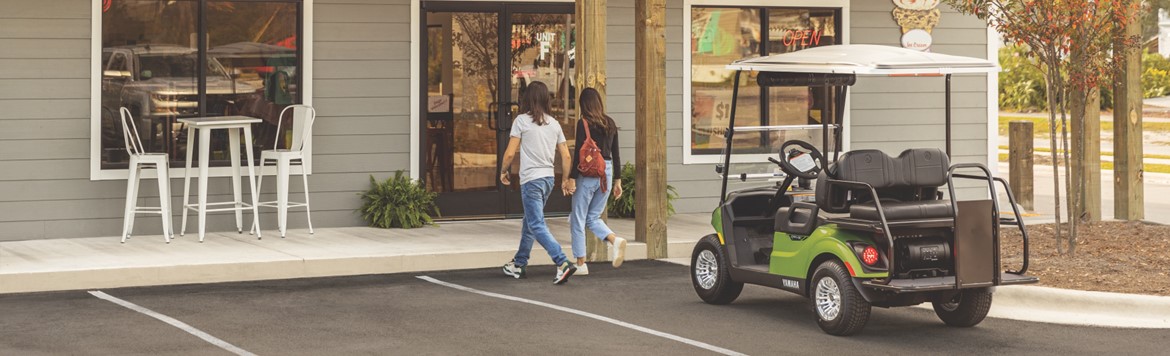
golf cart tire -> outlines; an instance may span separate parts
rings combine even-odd
[[[692,284],[696,292],[702,300],[709,304],[720,305],[731,303],[741,294],[744,284],[740,282],[733,281],[730,276],[730,265],[727,257],[719,243],[717,235],[712,234],[704,237],[696,244],[691,257],[690,272]],[[714,257],[716,269],[714,276],[714,284],[705,289],[698,278],[700,257],[707,250]]]
[[[944,303],[940,301],[936,301],[932,303],[937,316],[948,326],[959,327],[970,327],[978,324],[985,318],[989,311],[992,301],[992,294],[990,290],[985,288],[967,289],[963,290],[955,297],[959,301],[956,303]]]
[[[871,312],[871,304],[865,300],[852,282],[852,278],[840,261],[831,259],[822,263],[815,271],[809,286],[809,296],[813,303],[814,313],[817,317],[817,323],[823,331],[831,335],[840,336],[846,336],[853,335],[861,331],[867,323]],[[835,284],[839,293],[839,310],[837,315],[830,320],[824,317],[817,303],[818,299],[819,285],[825,279],[831,280],[830,285]]]

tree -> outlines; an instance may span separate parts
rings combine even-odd
[[[1083,152],[1070,152],[1068,141],[1069,114],[1072,121],[1082,125],[1084,120],[1087,99],[1114,75],[1113,57],[1105,54],[1121,50],[1117,46],[1138,46],[1139,38],[1116,38],[1113,34],[1133,21],[1127,16],[1142,4],[1139,0],[943,0],[963,14],[972,14],[985,21],[1002,35],[1006,42],[1026,46],[1029,54],[1043,67],[1049,111],[1051,158],[1053,162],[1054,198],[1056,210],[1056,236],[1058,253],[1066,253],[1062,238],[1060,176],[1061,158],[1063,158],[1066,177],[1072,177],[1070,168],[1072,160],[1083,161]],[[1085,189],[1084,174],[1066,185],[1066,193],[1070,200],[1067,213],[1069,217],[1067,253],[1075,254],[1078,215],[1073,209],[1079,202],[1078,193]],[[1060,146],[1056,145],[1058,127],[1060,131]],[[1084,135],[1075,135],[1077,140],[1082,140]],[[1079,141],[1077,147],[1084,147],[1083,141]],[[1059,152],[1063,152],[1063,157],[1057,157]]]

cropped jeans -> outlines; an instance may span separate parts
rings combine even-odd
[[[614,233],[601,218],[609,197],[612,193],[613,171],[612,161],[606,160],[606,178],[604,183],[601,178],[579,175],[576,181],[576,190],[572,197],[572,211],[570,215],[570,226],[572,251],[575,258],[582,258],[586,256],[585,228],[591,230],[597,238],[604,241],[607,236]],[[602,184],[607,184],[607,191],[602,191]]]
[[[568,260],[559,244],[549,230],[544,218],[544,209],[547,201],[555,185],[554,177],[542,177],[530,181],[521,185],[521,197],[524,210],[524,217],[522,223],[521,241],[517,252],[514,257],[515,266],[527,266],[534,240],[542,245],[557,266]]]

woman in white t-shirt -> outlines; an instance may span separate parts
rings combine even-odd
[[[502,162],[503,169],[500,173],[500,181],[506,185],[510,184],[509,170],[518,150],[521,157],[520,172],[521,198],[524,209],[524,217],[519,248],[513,260],[503,266],[504,273],[515,278],[525,278],[528,260],[534,239],[544,247],[557,267],[554,284],[563,284],[576,270],[576,266],[570,262],[549,230],[545,221],[543,212],[548,199],[555,186],[554,164],[556,151],[562,156],[563,168],[563,177],[567,180],[570,175],[569,163],[571,159],[562,128],[551,114],[549,91],[544,83],[537,81],[528,85],[523,92],[521,100],[521,114],[516,117],[511,128],[511,137]],[[572,186],[562,183],[563,193],[569,195]]]

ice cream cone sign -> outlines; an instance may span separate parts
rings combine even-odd
[[[903,47],[924,51],[928,50],[932,41],[932,30],[938,23],[942,12],[937,7],[941,0],[893,0],[895,7],[892,13],[895,20],[900,27],[903,35],[901,41]]]

